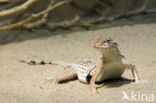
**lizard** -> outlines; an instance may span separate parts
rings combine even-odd
[[[127,62],[123,54],[120,51],[118,47],[118,43],[116,41],[109,37],[107,38],[98,38],[100,37],[94,39],[93,46],[94,48],[101,53],[101,57],[100,58],[99,63],[91,62],[93,61],[86,60],[76,63],[68,63],[61,61],[52,61],[48,62],[44,61],[38,61],[38,62],[33,60],[31,61],[19,60],[22,62],[24,62],[32,65],[43,64],[41,65],[48,64],[54,64],[63,66],[65,68],[64,72],[57,76],[48,78],[48,81],[51,82],[56,83],[60,83],[63,81],[70,80],[76,78],[78,78],[80,82],[86,83],[90,83],[90,89],[94,92],[96,92],[95,82],[100,82],[109,79],[114,79],[121,78],[122,75],[126,69],[130,69],[134,78],[135,83],[136,82],[140,79],[137,71],[135,67],[136,66]]]

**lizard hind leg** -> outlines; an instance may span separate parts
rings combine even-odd
[[[56,83],[57,84],[66,82],[70,80],[73,80],[77,78],[77,74],[75,72],[72,68],[66,68],[68,69],[64,70],[64,72],[60,74],[53,78],[54,77],[48,77],[45,82],[44,84],[48,82],[51,83]]]

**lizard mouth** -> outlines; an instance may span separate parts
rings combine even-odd
[[[106,46],[102,46],[95,44],[93,44],[93,47],[97,49],[104,49],[109,47]]]
[[[93,44],[93,47],[96,48],[101,48],[95,44]]]

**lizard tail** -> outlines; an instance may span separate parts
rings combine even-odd
[[[56,64],[51,62],[46,62],[42,60],[41,61],[29,60],[31,61],[22,60],[18,60],[19,62],[26,63],[30,65],[39,65],[52,64]]]
[[[65,68],[72,67],[73,65],[74,64],[64,62],[62,61],[56,61],[50,62],[52,61],[49,62],[41,60],[39,61],[32,60],[28,61],[24,60],[18,60],[19,62],[26,63],[30,65],[41,65],[50,64],[55,65],[59,65]]]

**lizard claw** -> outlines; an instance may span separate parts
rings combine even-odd
[[[91,90],[91,95],[96,94],[97,93],[96,89],[92,89],[94,90]]]
[[[57,84],[57,82],[56,78],[51,77],[47,77],[44,83],[44,84],[48,84],[46,83],[51,84]]]

